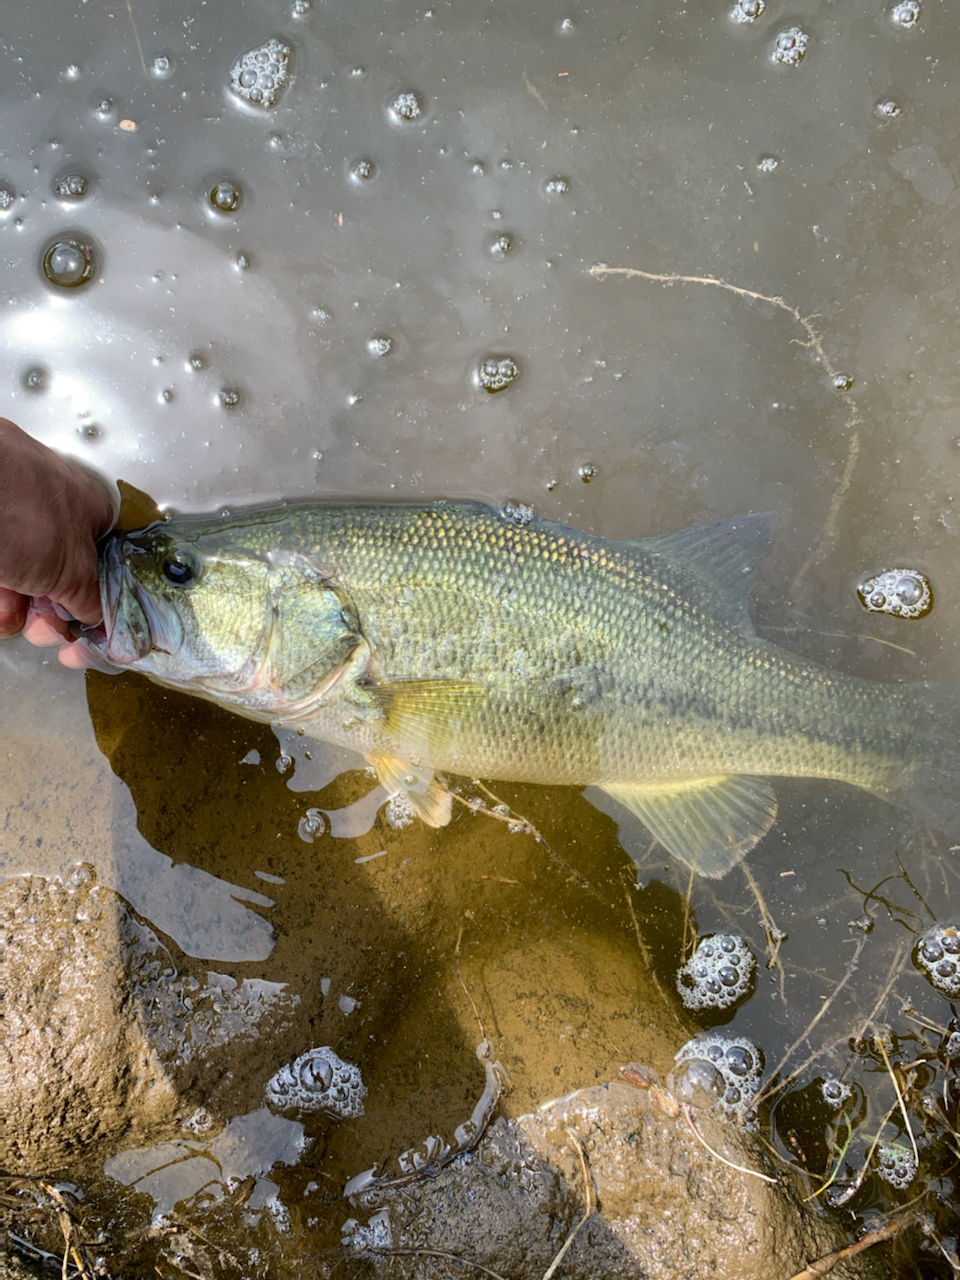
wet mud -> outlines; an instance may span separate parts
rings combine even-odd
[[[4,412],[45,441],[126,480],[167,510],[204,510],[281,497],[475,497],[522,504],[606,537],[639,537],[754,510],[773,510],[779,530],[752,602],[759,633],[816,661],[876,680],[960,680],[956,547],[960,383],[954,349],[960,50],[945,7],[918,3],[553,6],[254,4],[72,6],[9,9],[0,28],[0,207]],[[146,1266],[151,1215],[210,1208],[223,1215],[222,1248],[272,1232],[294,1250],[337,1246],[345,1179],[463,1124],[485,1086],[475,1047],[487,1035],[512,1083],[500,1111],[513,1120],[555,1096],[613,1080],[623,1062],[643,1058],[662,1073],[698,1026],[755,1043],[766,1059],[759,1128],[820,1204],[851,1193],[834,1211],[855,1238],[916,1196],[925,1221],[879,1249],[899,1275],[950,1275],[957,1096],[952,1005],[911,957],[924,931],[957,923],[957,832],[926,831],[884,802],[825,783],[778,783],[779,819],[740,874],[691,886],[652,848],[637,877],[608,818],[575,793],[528,787],[493,788],[545,841],[464,808],[446,831],[391,827],[363,765],[130,678],[79,677],[15,640],[0,646],[4,816],[0,873],[15,884],[69,885],[78,868],[163,949],[180,1002],[274,983],[286,1004],[283,1025],[236,1043],[236,1062],[156,1048],[178,1101],[148,1124],[125,1117],[39,1160],[49,1174],[83,1181],[100,1230],[132,1242],[124,1267]],[[266,1081],[308,1049],[325,1045],[360,1068],[368,1091],[363,1119],[274,1122],[262,1109]],[[699,936],[737,932],[759,960],[754,992],[733,1008],[685,1012],[674,979]],[[899,566],[933,591],[926,616],[867,608],[857,589]],[[214,1265],[195,1235],[181,1229],[162,1263],[175,1276]],[[905,1107],[920,1166],[904,1185],[877,1173],[890,1143],[912,1152]],[[183,1122],[206,1106],[214,1125],[189,1159]],[[124,999],[104,976],[104,1007]]]

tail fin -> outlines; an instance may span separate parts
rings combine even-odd
[[[899,686],[899,695],[894,710],[905,717],[904,765],[897,790],[890,798],[910,811],[917,821],[953,836],[960,836],[960,684],[918,682]]]

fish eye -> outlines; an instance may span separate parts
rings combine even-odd
[[[164,557],[161,566],[161,574],[168,584],[180,587],[188,586],[199,577],[199,568],[193,556],[180,550]]]

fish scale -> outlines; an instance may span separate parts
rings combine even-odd
[[[351,504],[317,502],[210,517],[181,517],[115,538],[103,552],[105,657],[258,718],[298,725],[316,737],[360,750],[390,791],[404,790],[427,823],[449,821],[450,800],[434,776],[437,771],[503,780],[597,787],[638,818],[672,853],[703,875],[721,876],[757,843],[775,819],[776,799],[767,779],[778,775],[838,779],[892,799],[933,770],[952,800],[956,788],[957,694],[954,686],[876,684],[827,671],[755,637],[746,604],[769,539],[769,517],[749,516],[658,538],[610,541],[539,518],[521,522],[483,503]],[[190,572],[186,583],[164,577],[171,558]]]

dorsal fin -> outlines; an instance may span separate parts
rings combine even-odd
[[[760,565],[768,550],[773,528],[772,513],[758,513],[687,529],[669,535],[645,539],[638,543],[647,554],[652,553],[692,573],[703,588],[713,596],[717,606],[748,635],[754,635],[748,611],[748,602]]]

